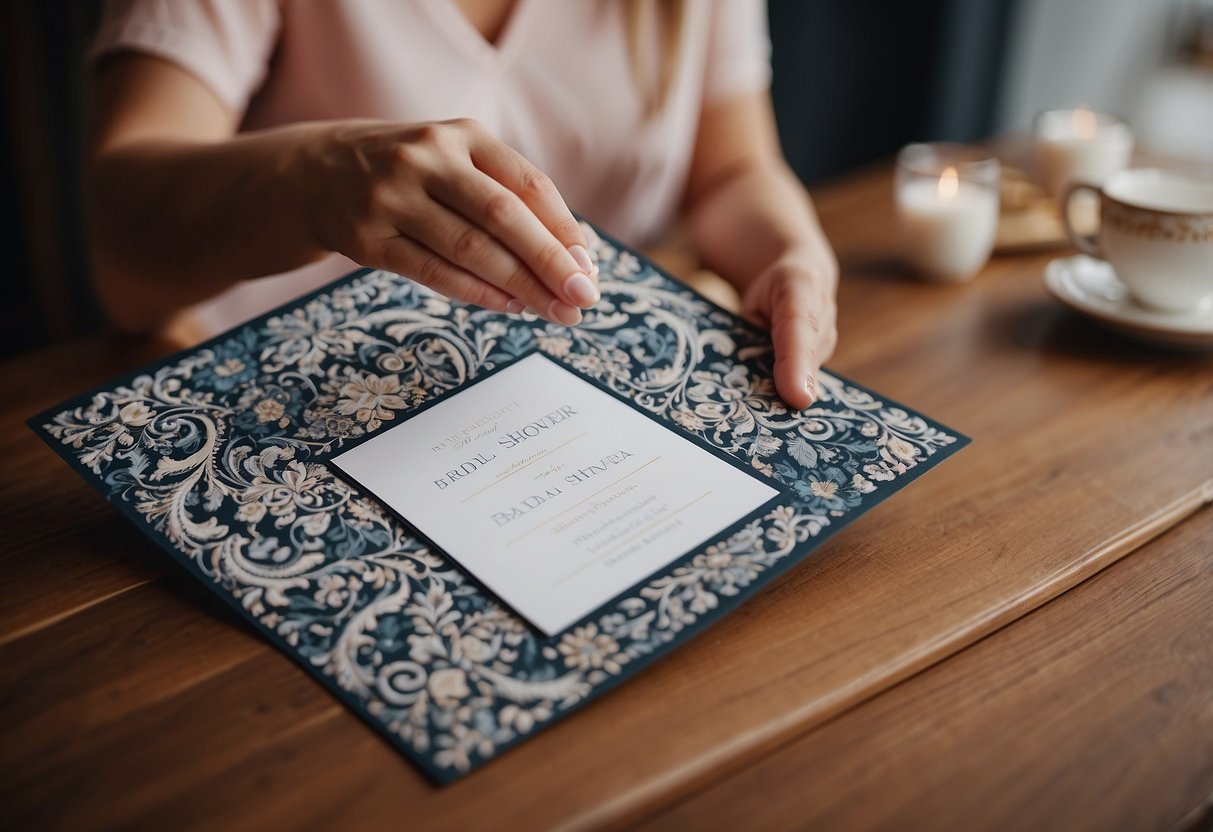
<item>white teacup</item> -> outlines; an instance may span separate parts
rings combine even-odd
[[[1172,313],[1192,311],[1213,301],[1213,180],[1160,169],[1127,169],[1110,175],[1101,187],[1080,182],[1070,185],[1061,205],[1069,238],[1081,252],[1107,261],[1134,298],[1145,306]],[[1100,228],[1095,236],[1076,232],[1070,220],[1070,203],[1083,190],[1098,194],[1100,207]]]

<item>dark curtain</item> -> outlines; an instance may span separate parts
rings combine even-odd
[[[773,96],[785,153],[802,180],[810,185],[861,165],[890,156],[906,143],[924,140],[972,141],[990,134],[1004,62],[1004,47],[1015,0],[849,0],[769,0],[774,72]]]
[[[0,47],[3,51],[3,130],[0,136],[0,182],[10,206],[7,222],[0,223],[0,241],[7,256],[9,273],[3,283],[5,296],[0,304],[0,356],[99,329],[103,319],[91,291],[80,231],[78,191],[84,109],[81,58],[99,17],[100,1],[17,0],[0,4]]]

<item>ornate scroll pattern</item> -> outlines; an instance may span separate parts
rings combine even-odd
[[[804,544],[958,439],[940,427],[825,373],[822,400],[806,412],[791,413],[774,397],[766,337],[607,241],[597,245],[605,300],[574,330],[455,305],[394,274],[364,271],[170,362],[57,412],[41,426],[112,500],[129,508],[220,593],[230,596],[271,637],[339,689],[440,780],[466,771],[582,702],[803,550]],[[537,347],[604,383],[650,412],[728,452],[791,488],[796,497],[730,536],[682,560],[560,637],[544,639],[478,589],[442,556],[429,551],[381,507],[336,477],[323,461],[358,436],[389,428],[418,404]]]

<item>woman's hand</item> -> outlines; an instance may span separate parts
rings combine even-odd
[[[703,108],[688,185],[687,218],[703,264],[730,280],[743,292],[743,313],[772,332],[775,356],[774,372],[777,392],[789,406],[798,409],[810,406],[817,395],[817,371],[836,346],[835,295],[839,267],[804,188],[781,155],[770,95],[764,91],[740,95]]]
[[[93,270],[104,305],[119,326],[135,333],[156,330],[176,311],[215,295],[241,280],[292,271],[338,250],[360,263],[403,273],[448,296],[501,311],[519,312],[527,307],[561,324],[575,324],[598,296],[596,276],[583,233],[549,179],[478,124],[466,120],[412,125],[365,120],[300,123],[235,135],[241,118],[193,75],[169,61],[131,52],[108,58],[98,70],[93,91],[96,104],[88,155],[87,211]]]
[[[771,330],[775,356],[774,372],[777,391],[782,399],[794,408],[806,408],[818,397],[817,374],[821,366],[831,355],[837,343],[835,295],[837,280],[837,266],[832,256],[800,257],[789,255],[777,260],[763,271],[747,288],[743,300],[743,313],[759,324]]]
[[[573,326],[581,321],[581,311],[598,300],[597,274],[582,230],[549,178],[472,119],[408,125],[368,121],[315,124],[304,133],[291,175],[299,183],[317,245],[346,255],[359,263],[404,274],[448,297],[498,311],[518,314],[527,308],[556,323]]]

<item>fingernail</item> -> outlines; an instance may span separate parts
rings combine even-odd
[[[595,265],[588,251],[584,246],[578,245],[569,246],[569,251],[580,267],[587,274],[591,272]]]
[[[816,400],[818,391],[814,377],[811,375],[807,377],[805,387],[810,397]]]
[[[599,300],[600,292],[587,275],[580,273],[574,273],[565,280],[564,289],[567,296],[578,305],[582,307],[589,307]]]
[[[506,303],[506,309],[507,313],[515,315],[521,314],[523,312],[527,309],[526,305],[522,302],[516,299],[512,299]]]
[[[547,317],[557,323],[567,326],[573,326],[581,322],[582,318],[581,310],[563,301],[556,299],[549,304]]]

